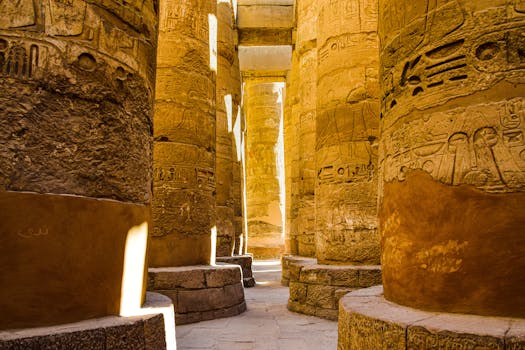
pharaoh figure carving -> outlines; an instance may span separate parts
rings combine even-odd
[[[523,105],[525,56],[525,15],[521,1],[493,1],[489,4],[459,0],[414,2],[382,0],[380,6],[382,105],[381,169],[382,197],[380,204],[383,273],[386,298],[403,304],[436,310],[523,317],[525,284],[523,253],[525,213],[525,150]]]

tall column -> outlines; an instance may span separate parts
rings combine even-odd
[[[280,203],[280,191],[277,168],[277,157],[276,148],[279,135],[279,127],[282,112],[281,108],[282,88],[274,82],[260,81],[256,79],[245,81],[246,135],[246,183],[248,234],[248,251],[253,253],[255,257],[279,257],[283,249],[282,228],[282,217]]]
[[[382,253],[385,298],[400,304],[430,310],[488,315],[525,317],[525,234],[525,162],[524,121],[525,63],[523,28],[525,21],[525,4],[521,1],[472,2],[464,0],[420,3],[415,7],[413,1],[381,0],[380,4],[381,22],[382,101],[383,131],[381,144],[382,192],[380,207]]]
[[[316,177],[315,161],[316,151],[316,117],[317,63],[317,0],[301,0],[296,2],[297,6],[297,37],[295,48],[298,56],[299,74],[298,84],[299,114],[297,139],[299,156],[299,171],[298,178],[299,182],[298,195],[297,226],[297,255],[311,257],[315,256],[315,200],[314,196]]]
[[[241,108],[241,94],[242,87],[238,53],[237,49],[235,49],[234,56],[234,63],[231,68],[232,99],[233,125],[232,171],[233,173],[232,188],[234,215],[234,237],[235,235],[234,254],[242,255],[246,253],[246,243],[244,239],[243,197],[242,180],[242,144],[243,126]]]
[[[298,213],[298,184],[299,172],[298,145],[300,141],[298,135],[299,113],[298,99],[299,65],[296,50],[292,50],[292,57],[291,68],[287,75],[285,96],[284,119],[284,134],[286,195],[285,200],[286,219],[285,230],[285,248],[287,254],[299,255],[297,211]]]
[[[233,91],[231,71],[234,61],[235,48],[233,34],[233,10],[230,2],[219,1],[217,5],[218,35],[218,51],[217,94],[217,102],[216,117],[217,121],[216,140],[217,153],[216,166],[217,181],[216,198],[217,247],[216,256],[232,256],[235,242],[233,196],[233,151],[232,147],[233,137]]]
[[[215,226],[215,125],[215,84],[217,64],[216,39],[217,35],[216,2],[207,0],[186,0],[182,1],[166,0],[161,1],[156,95],[155,99],[154,158],[154,187],[153,214],[154,228],[150,254],[151,266],[184,266],[210,263],[212,252],[212,230]]]
[[[144,274],[151,194],[152,156],[152,113],[157,17],[153,1],[146,0],[138,5],[131,3],[124,7],[109,1],[57,1],[23,0],[1,2],[0,7],[0,137],[0,264],[2,268],[0,275],[0,329],[44,326],[125,313],[140,306],[144,298]]]
[[[338,1],[322,0],[318,2],[319,16],[317,38],[318,60],[316,159],[317,182],[315,191],[316,201],[316,254],[320,263],[335,264],[379,264],[379,242],[377,230],[377,170],[377,158],[376,143],[379,120],[378,71],[377,5],[375,1],[364,0]]]

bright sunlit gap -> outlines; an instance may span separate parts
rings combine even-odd
[[[217,72],[217,64],[218,66],[217,59],[217,17],[213,14],[208,14],[209,34],[209,43],[210,65],[210,69],[215,72]]]
[[[137,315],[142,305],[142,297],[144,278],[148,231],[148,223],[145,222],[140,225],[132,227],[128,232],[125,245],[124,262],[121,290],[120,313],[121,316],[128,316]]]
[[[227,118],[228,132],[232,132],[233,128],[233,105],[232,98],[231,94],[229,94],[224,96],[224,101]]]
[[[211,250],[210,255],[211,253],[210,260],[210,264],[212,265],[216,265],[216,257],[217,237],[217,230],[216,226],[215,226],[211,228]]]
[[[276,155],[276,172],[279,184],[280,207],[282,224],[281,239],[281,244],[284,244],[286,224],[286,209],[285,169],[284,146],[284,103],[283,94],[285,87],[285,83],[274,83],[274,91],[277,91],[279,95],[277,102],[280,106],[280,110],[279,133],[276,146],[274,150]]]

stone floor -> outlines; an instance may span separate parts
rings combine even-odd
[[[253,288],[244,289],[249,310],[239,316],[179,326],[176,327],[177,343],[177,350],[326,350],[337,350],[337,322],[299,314],[288,311],[286,307],[288,296],[288,288],[280,285],[281,267],[279,261],[254,261],[253,266],[254,275],[257,285]]]

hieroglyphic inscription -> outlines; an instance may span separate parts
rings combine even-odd
[[[432,175],[436,180],[449,185],[469,184],[489,192],[512,192],[525,190],[525,116],[523,112],[523,101],[519,98],[506,101],[430,114],[426,119],[418,119],[404,124],[395,131],[384,136],[384,176],[386,181],[403,180],[408,169],[422,169]]]

